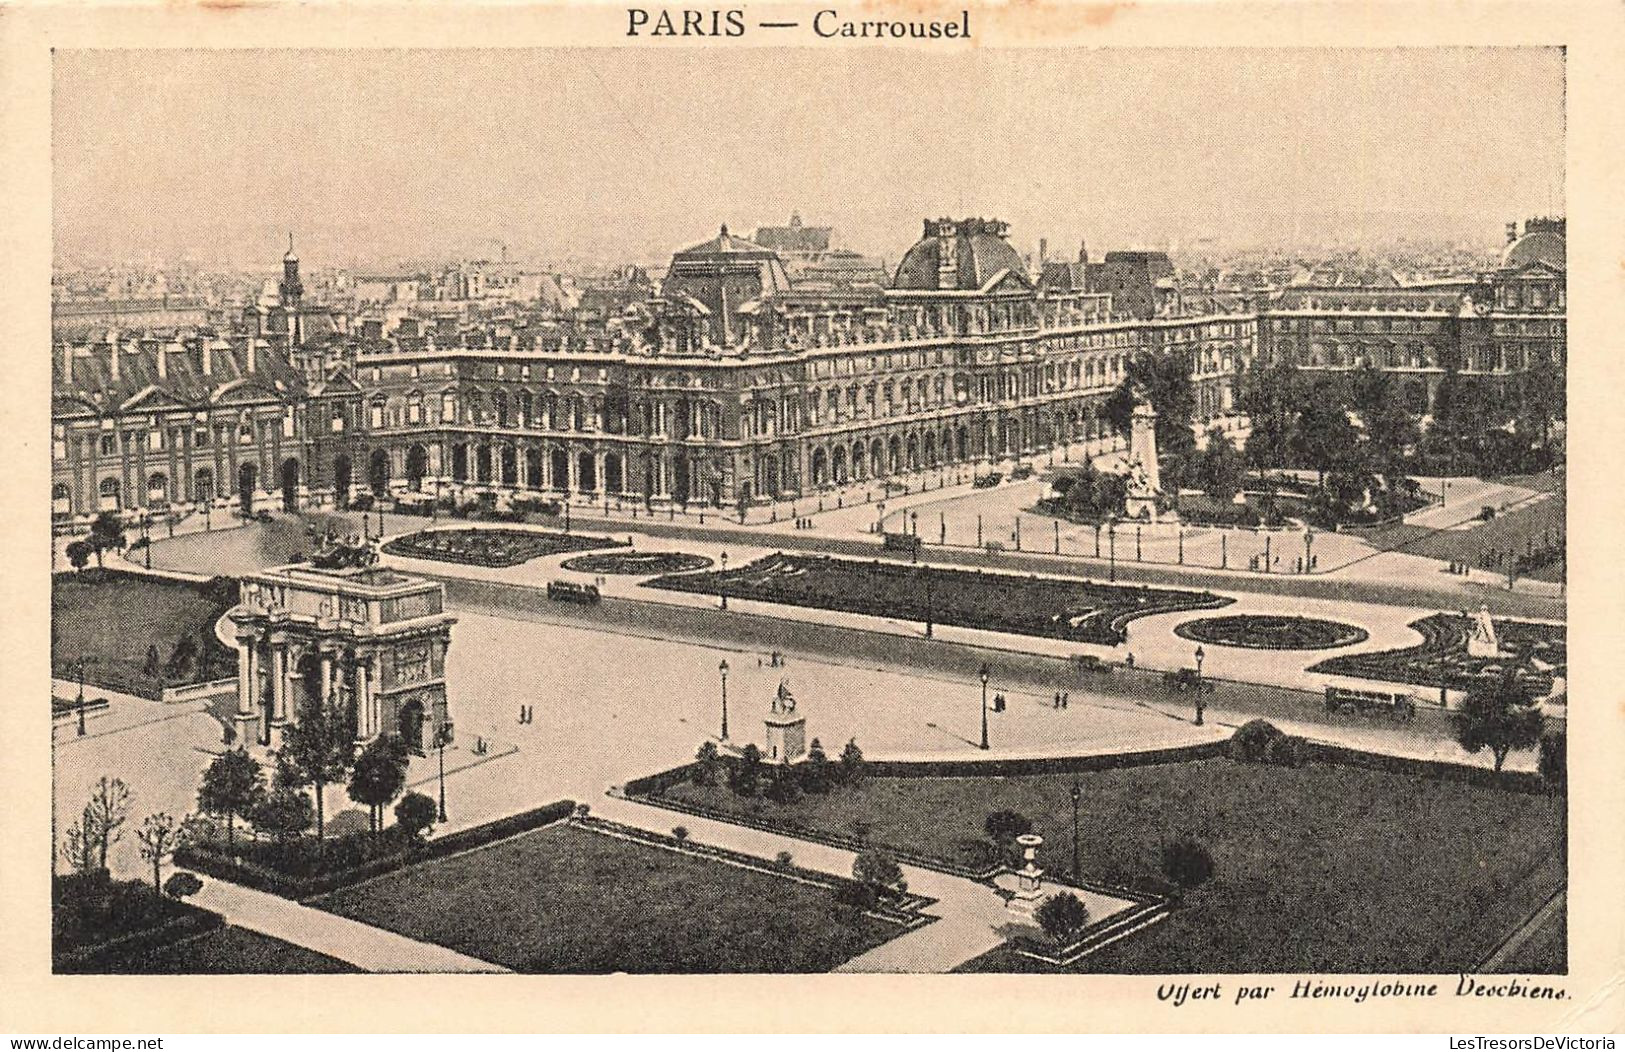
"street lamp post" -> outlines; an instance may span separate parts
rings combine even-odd
[[[727,610],[727,584],[725,578],[719,582],[720,590],[720,609]],[[720,553],[720,563],[722,572],[725,576],[727,569],[728,557],[726,551]]]
[[[1203,700],[1204,686],[1201,675],[1205,652],[1202,647],[1198,646],[1194,654],[1196,665],[1197,677],[1195,697],[1195,716],[1194,725],[1199,726],[1204,725],[1204,704]]]
[[[985,750],[989,749],[987,703],[987,688],[990,676],[987,666],[983,664],[980,668],[978,674],[982,688],[981,733],[980,749]]]
[[[1306,527],[1304,537],[1305,548],[1304,561],[1304,573],[1310,572],[1312,557],[1312,551],[1313,535],[1312,528]]]
[[[1076,776],[1071,786],[1070,795],[1073,813],[1072,868],[1074,881],[1081,879],[1080,849],[1079,842],[1079,809],[1081,797],[1081,786]]]
[[[1108,522],[1109,556],[1109,581],[1115,582],[1115,519]]]
[[[723,659],[718,666],[721,679],[721,719],[720,740],[726,743],[729,739],[726,684],[729,667],[727,660]]]
[[[141,519],[145,569],[151,569],[151,541],[149,528],[151,519],[150,513],[143,511]]]
[[[86,733],[85,687],[85,669],[86,659],[82,657],[77,661],[78,687],[76,704],[77,710],[77,735],[83,737]]]
[[[453,735],[453,729],[451,721],[444,721],[438,726],[435,742],[438,751],[439,767],[439,782],[438,821],[444,824],[448,819],[446,807],[445,774],[444,756],[446,747],[451,743]]]

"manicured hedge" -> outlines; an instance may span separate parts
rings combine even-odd
[[[403,867],[476,848],[565,819],[576,809],[573,801],[563,800],[445,835],[344,869],[312,876],[290,874],[228,854],[217,845],[188,845],[177,850],[174,863],[222,879],[297,900],[315,897],[392,872]]]

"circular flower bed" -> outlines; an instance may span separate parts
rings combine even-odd
[[[563,562],[562,567],[567,570],[590,574],[646,576],[694,571],[709,568],[714,562],[708,557],[682,552],[643,552],[627,551],[574,557]]]
[[[1206,644],[1258,649],[1291,650],[1308,650],[1336,648],[1363,642],[1369,637],[1365,630],[1350,624],[1291,615],[1232,615],[1193,620],[1179,624],[1175,629],[1177,636]]]

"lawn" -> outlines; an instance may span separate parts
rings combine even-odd
[[[916,621],[932,618],[936,623],[1095,643],[1118,643],[1125,624],[1134,618],[1178,610],[1216,608],[1234,601],[1211,593],[1131,585],[918,566],[897,563],[778,553],[730,570],[682,574],[647,582],[649,586]]]
[[[86,681],[106,688],[156,698],[164,687],[230,677],[236,673],[236,653],[219,642],[214,633],[215,622],[237,602],[236,581],[220,579],[203,584],[169,580],[116,570],[88,570],[52,575],[52,675],[66,680],[78,677],[75,661],[86,658]],[[149,647],[157,648],[157,672],[149,671]],[[186,651],[205,654],[204,660],[186,656]]]
[[[572,826],[549,827],[483,848],[411,868],[340,891],[313,903],[320,908],[527,973],[821,973],[902,933],[903,928],[838,905],[830,891],[762,873],[631,842]]]
[[[1560,488],[1554,496],[1499,514],[1494,518],[1465,529],[1432,530],[1404,524],[1350,531],[1380,550],[1395,550],[1439,560],[1460,562],[1476,568],[1487,568],[1487,554],[1499,552],[1520,556],[1552,545],[1559,548],[1558,557],[1519,575],[1550,582],[1565,580],[1566,562],[1559,547],[1566,534],[1566,497]],[[1464,518],[1477,510],[1464,505],[1462,511]],[[1498,566],[1504,571],[1505,559]]]
[[[195,937],[183,940],[119,962],[102,970],[109,974],[225,975],[230,974],[324,974],[353,973],[360,970],[349,963],[287,942],[234,926],[228,926]]]
[[[422,531],[394,539],[384,545],[384,552],[394,555],[491,567],[511,567],[536,558],[555,554],[624,546],[627,542],[603,536],[494,528],[448,528]]]
[[[1084,879],[1145,891],[1166,892],[1159,863],[1162,842],[1187,833],[1207,844],[1217,864],[1214,880],[1193,890],[1171,917],[1082,961],[1084,970],[1112,973],[1213,972],[1446,972],[1471,969],[1563,882],[1563,800],[1361,768],[1315,765],[1297,769],[1211,760],[1083,773],[1079,836]],[[1070,868],[1072,776],[1026,776],[999,778],[868,778],[857,788],[841,788],[788,806],[737,797],[726,789],[681,783],[665,791],[673,797],[847,835],[865,823],[870,842],[962,864],[985,852],[983,822],[989,812],[1008,808],[1028,816],[1045,840],[1039,862],[1050,867]]]

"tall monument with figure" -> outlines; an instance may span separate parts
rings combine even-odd
[[[1156,443],[1155,426],[1158,414],[1142,396],[1133,409],[1129,455],[1129,483],[1125,503],[1125,516],[1132,519],[1148,519],[1154,521],[1157,517],[1157,498],[1161,490]]]

